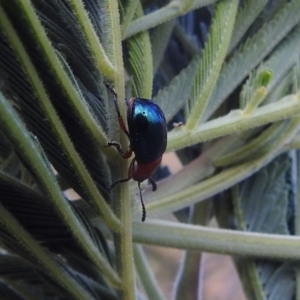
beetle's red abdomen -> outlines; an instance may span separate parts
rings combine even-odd
[[[128,171],[128,177],[129,177],[136,181],[141,182],[147,179],[149,179],[158,167],[159,166],[162,159],[162,156],[155,161],[150,164],[142,164],[136,161],[136,159],[133,160]]]

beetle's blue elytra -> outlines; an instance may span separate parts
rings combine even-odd
[[[167,143],[167,132],[166,121],[163,113],[159,106],[150,100],[139,98],[132,98],[128,104],[128,109],[127,120],[130,137],[130,143],[138,163],[145,164],[150,164],[162,157],[162,155],[165,151]]]
[[[132,179],[138,182],[142,206],[143,210],[142,221],[145,221],[146,213],[141,192],[140,183],[145,180],[148,179],[152,186],[154,192],[156,189],[156,184],[151,177],[160,164],[162,156],[166,149],[167,143],[167,126],[164,114],[158,105],[151,100],[140,98],[132,98],[126,102],[128,106],[127,111],[127,115],[128,131],[125,125],[118,106],[117,94],[113,87],[105,81],[104,83],[114,96],[114,102],[120,127],[130,140],[130,146],[128,151],[123,152],[119,143],[113,142],[109,142],[106,146],[114,146],[122,157],[126,159],[130,157],[133,151],[135,156],[129,167],[128,174],[128,178],[116,180],[111,186],[112,189],[116,184],[128,181]]]

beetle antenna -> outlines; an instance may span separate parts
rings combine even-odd
[[[146,218],[146,211],[142,196],[141,188],[140,186],[140,182],[138,182],[139,191],[140,195],[140,197],[142,208],[142,217],[141,221],[144,222]]]
[[[152,191],[156,191],[157,187],[157,185],[155,181],[151,178],[150,178],[147,180],[151,183],[152,187]]]

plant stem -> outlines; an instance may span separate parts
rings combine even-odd
[[[146,256],[143,249],[141,245],[135,245],[134,248],[134,252],[135,264],[139,277],[142,282],[143,286],[148,297],[148,299],[163,300],[165,299],[161,291],[149,264]]]
[[[105,52],[105,51],[99,39],[99,38],[94,29],[90,19],[86,10],[85,10],[83,2],[80,0],[69,0],[76,14],[82,29],[82,31],[85,35],[86,40],[93,55],[95,62],[99,69],[107,78],[112,79],[114,78],[115,68],[112,64]]]
[[[300,260],[300,254],[299,250],[300,244],[300,236],[295,236],[277,235],[273,234],[253,233],[241,231],[212,228],[172,222],[148,218],[146,224],[133,221],[133,240],[138,243],[142,243],[152,245],[156,245],[181,249],[210,252],[232,255],[237,255],[255,258],[264,258],[280,260]]]
[[[172,0],[169,4],[145,16],[133,21],[128,28],[125,34],[124,39],[126,39],[138,33],[149,29],[170,20],[176,18],[181,15],[185,14],[189,11],[182,11],[182,5],[180,1],[176,0]],[[190,11],[194,10],[197,8],[211,4],[217,1],[215,0],[195,0],[193,4],[190,8]]]
[[[296,115],[300,110],[300,104],[299,95],[290,95],[281,99],[280,101],[257,108],[250,116],[243,116],[242,111],[238,110],[231,111],[228,115],[212,120],[200,125],[193,131],[186,130],[185,126],[181,126],[172,130],[168,136],[168,140],[167,151],[171,151],[176,150],[202,142],[238,132],[257,127]]]

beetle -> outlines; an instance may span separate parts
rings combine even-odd
[[[142,222],[144,222],[146,218],[146,213],[141,190],[140,183],[148,179],[152,186],[152,190],[155,191],[157,187],[155,182],[151,177],[160,164],[167,145],[167,126],[164,114],[159,106],[151,100],[142,98],[131,98],[129,101],[125,99],[127,106],[127,118],[128,130],[126,127],[119,110],[117,94],[114,88],[109,83],[104,82],[105,85],[112,94],[120,128],[127,136],[130,142],[129,149],[124,153],[119,143],[113,142],[108,142],[106,147],[111,146],[115,147],[120,155],[125,159],[130,158],[133,152],[135,156],[131,162],[128,171],[128,177],[124,179],[119,179],[113,182],[110,188],[112,189],[116,184],[126,182],[132,179],[138,182],[140,196],[143,213],[142,214]]]

